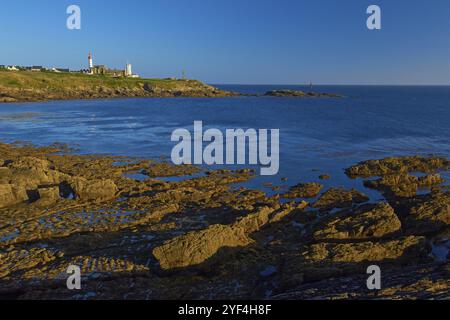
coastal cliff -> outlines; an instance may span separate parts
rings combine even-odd
[[[16,72],[6,71],[0,71],[0,102],[23,102],[57,100],[84,99],[114,98],[125,97],[226,97],[238,95],[235,93],[224,91],[195,80],[163,79],[144,79],[114,78],[102,76],[95,76],[77,73],[61,73],[24,71]]]

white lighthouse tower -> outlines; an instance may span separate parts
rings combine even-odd
[[[93,65],[93,60],[91,52],[89,52],[88,58],[89,68],[92,73]]]
[[[133,73],[132,72],[132,65],[129,63],[126,64],[125,72],[125,76],[128,77],[132,77]]]

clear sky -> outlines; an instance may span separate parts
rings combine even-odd
[[[133,65],[135,72],[147,77],[179,77],[184,68],[187,76],[211,83],[284,84],[299,84],[312,82],[316,84],[441,84],[450,85],[450,0],[108,0],[17,0],[2,1],[0,11],[0,64],[57,66],[75,69],[86,68],[88,51],[93,50],[94,63],[123,68],[128,59]],[[382,31],[369,31],[366,26],[366,8],[373,3],[382,8]],[[71,30],[66,29],[66,7],[72,4],[80,5],[82,12],[82,30]]]

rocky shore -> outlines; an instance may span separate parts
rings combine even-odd
[[[274,91],[269,91],[264,94],[264,96],[279,97],[290,97],[301,98],[322,97],[338,98],[342,97],[341,95],[329,93],[309,92],[294,90],[272,90]]]
[[[58,74],[47,72],[24,72],[0,71],[0,102],[26,102],[56,100],[95,99],[134,97],[226,97],[239,95],[232,92],[224,91],[195,80],[159,79],[138,79],[114,78],[99,76],[93,76],[81,74],[72,74],[66,73]]]
[[[334,94],[285,90],[268,91],[264,94],[243,94],[222,90],[195,80],[171,79],[140,79],[114,78],[73,73],[29,72],[24,71],[18,72],[0,70],[0,103],[29,102],[60,100],[100,99],[140,97],[156,98],[191,97],[199,98],[203,97],[212,98],[244,96],[262,97],[260,96],[305,98],[322,97],[341,97],[340,95]]]
[[[169,163],[114,157],[73,155],[57,145],[43,148],[0,144],[0,298],[7,299],[342,299],[450,299],[448,254],[450,230],[450,193],[438,172],[449,169],[450,160],[438,157],[408,157],[366,161],[348,168],[346,172],[350,179],[365,179],[369,187],[381,192],[387,199],[373,204],[363,192],[339,188],[328,188],[316,183],[300,182],[284,194],[269,197],[262,191],[231,187],[236,183],[251,179],[254,174],[251,170],[230,171],[226,170],[205,171],[192,166],[173,166]],[[66,270],[69,265],[78,265],[82,272],[82,290],[71,291],[66,288]],[[366,268],[374,264],[380,266],[382,273],[382,290],[368,291]],[[166,180],[167,175],[180,177],[175,183]],[[417,172],[423,173],[418,179],[413,178]],[[140,178],[133,178],[132,173],[139,173]]]

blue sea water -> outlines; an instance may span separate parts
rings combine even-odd
[[[169,158],[174,143],[170,141],[172,131],[178,128],[192,129],[194,120],[202,120],[205,128],[217,128],[222,130],[235,128],[280,129],[280,173],[272,177],[258,177],[245,185],[261,189],[264,182],[271,182],[277,185],[292,185],[302,181],[318,181],[319,174],[328,173],[333,177],[324,183],[330,185],[362,188],[362,181],[348,179],[342,171],[347,167],[363,160],[393,156],[434,154],[450,157],[450,87],[354,86],[315,86],[313,91],[343,94],[345,98],[306,98],[244,97],[222,98],[180,98],[148,99],[144,98],[76,101],[55,101],[42,103],[0,104],[0,140],[4,142],[25,141],[40,145],[62,142],[74,146],[82,154],[103,154],[158,158],[162,156]],[[302,86],[254,86],[218,85],[223,89],[246,93],[261,93],[275,89],[310,89]],[[364,190],[374,198],[379,197],[374,191]],[[281,177],[288,177],[288,182],[281,182]]]

